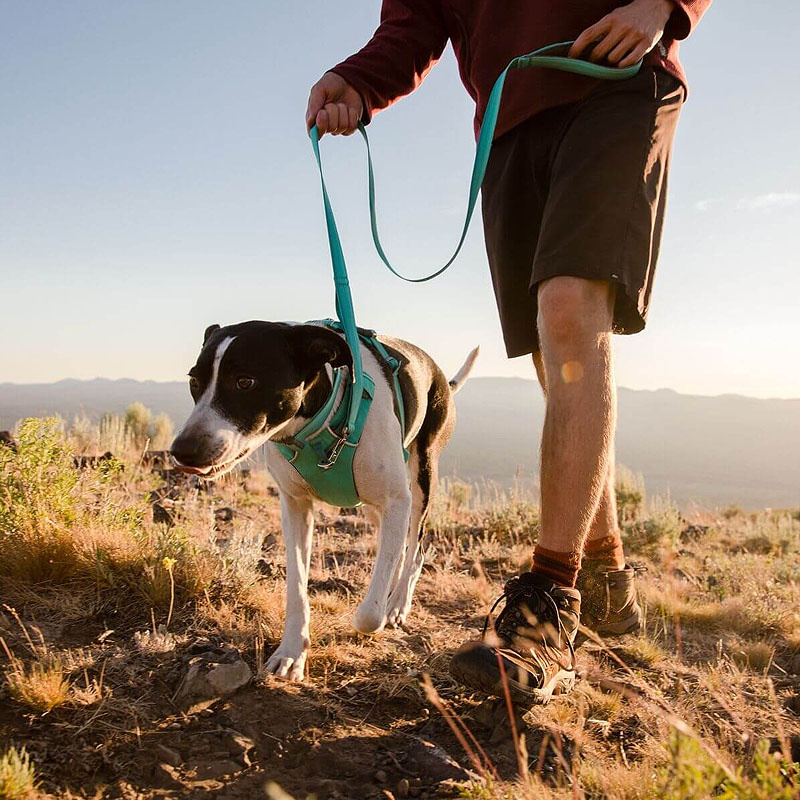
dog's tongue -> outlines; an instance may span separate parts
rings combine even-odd
[[[195,467],[178,464],[175,465],[175,470],[182,473],[202,475],[205,475],[211,472],[211,467]]]

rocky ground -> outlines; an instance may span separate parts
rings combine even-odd
[[[797,797],[791,762],[800,760],[800,519],[790,512],[697,512],[684,518],[666,503],[622,502],[628,549],[648,570],[641,579],[648,621],[641,636],[579,649],[581,679],[572,695],[531,711],[514,709],[513,726],[505,702],[481,699],[453,683],[446,671],[450,653],[466,638],[475,635],[504,580],[525,565],[537,527],[536,508],[515,496],[446,485],[430,525],[426,565],[407,627],[366,638],[349,630],[348,620],[365,588],[376,546],[375,535],[360,516],[321,510],[312,567],[312,646],[305,683],[289,685],[263,673],[265,661],[281,635],[284,577],[277,500],[262,475],[243,485],[231,481],[211,494],[194,492],[174,501],[170,522],[141,522],[150,561],[114,559],[92,586],[83,572],[47,580],[5,574],[0,585],[0,634],[5,644],[5,681],[0,693],[0,752],[28,753],[39,796],[57,798],[320,798],[577,797],[598,798],[705,797],[739,785],[732,798]],[[115,542],[93,539],[93,558],[100,563]],[[2,778],[15,770],[0,762],[0,797],[17,797]],[[124,490],[130,494],[143,488],[128,476]]]

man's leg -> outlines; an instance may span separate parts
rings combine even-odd
[[[538,291],[538,327],[542,353],[543,378],[547,391],[547,408],[542,443],[542,471],[541,535],[534,552],[533,570],[507,582],[504,592],[506,606],[492,623],[493,629],[482,641],[466,643],[452,658],[450,669],[457,681],[502,697],[504,682],[516,702],[545,703],[555,694],[571,691],[576,675],[574,644],[579,629],[581,596],[574,587],[580,563],[583,544],[598,507],[607,471],[615,420],[615,399],[610,340],[613,317],[614,289],[610,282],[557,276],[542,283]]]
[[[642,614],[637,599],[634,570],[626,565],[616,508],[613,430],[605,458],[606,466],[595,511],[590,523],[582,551],[582,563],[574,584],[581,594],[581,624],[605,636],[635,632],[641,625]],[[544,357],[540,349],[533,354],[534,365],[541,385],[549,404],[548,377]],[[577,559],[576,554],[556,552],[549,556],[559,564],[565,561],[569,572],[561,568],[561,580],[572,579],[572,567]],[[580,374],[576,366],[570,366],[562,374],[551,369],[555,381],[566,382]],[[609,380],[613,382],[613,375],[609,369]],[[559,577],[550,571],[550,578]],[[576,641],[581,641],[583,637],[579,634]],[[546,455],[543,448],[543,462]]]
[[[544,379],[547,390],[547,406],[542,441],[541,484],[541,534],[534,553],[534,573],[542,574],[561,586],[574,586],[584,544],[605,493],[610,464],[616,416],[616,393],[613,375],[611,340],[615,287],[608,282],[563,276],[543,281],[538,290],[538,326]]]
[[[601,562],[606,568],[619,570],[625,568],[625,560],[617,513],[615,486],[615,465],[613,446],[609,454],[608,466],[599,503],[584,546],[583,555],[585,561]]]
[[[613,441],[608,454],[608,468],[595,514],[589,528],[583,551],[584,560],[602,562],[608,569],[624,569],[625,560],[618,521],[615,488],[615,462]],[[547,379],[541,350],[536,350],[532,355],[534,367],[545,398],[547,398]]]

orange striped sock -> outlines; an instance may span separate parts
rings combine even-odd
[[[556,551],[544,548],[537,544],[534,550],[532,572],[543,576],[561,586],[574,587],[580,567],[581,557],[579,553]]]
[[[598,562],[612,566],[617,569],[623,569],[625,566],[625,559],[622,542],[619,532],[597,539],[587,541],[584,548],[583,554],[585,559]]]

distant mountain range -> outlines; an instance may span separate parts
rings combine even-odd
[[[643,391],[620,389],[617,462],[643,475],[649,493],[668,493],[680,505],[721,506],[736,503],[745,508],[800,506],[800,400],[762,400],[727,394],[713,397],[682,395],[671,390]],[[468,482],[490,481],[502,485],[533,485],[537,470],[539,437],[544,411],[543,399],[535,381],[509,378],[472,378],[456,399],[459,419],[455,434],[441,461],[441,475],[455,475]],[[97,379],[88,381],[66,380],[48,384],[0,384],[0,429],[12,428],[22,417],[58,414],[67,419],[82,413],[96,420],[105,412],[122,413],[131,402],[140,401],[156,413],[167,413],[179,426],[192,408],[188,390],[184,382],[165,382]]]

